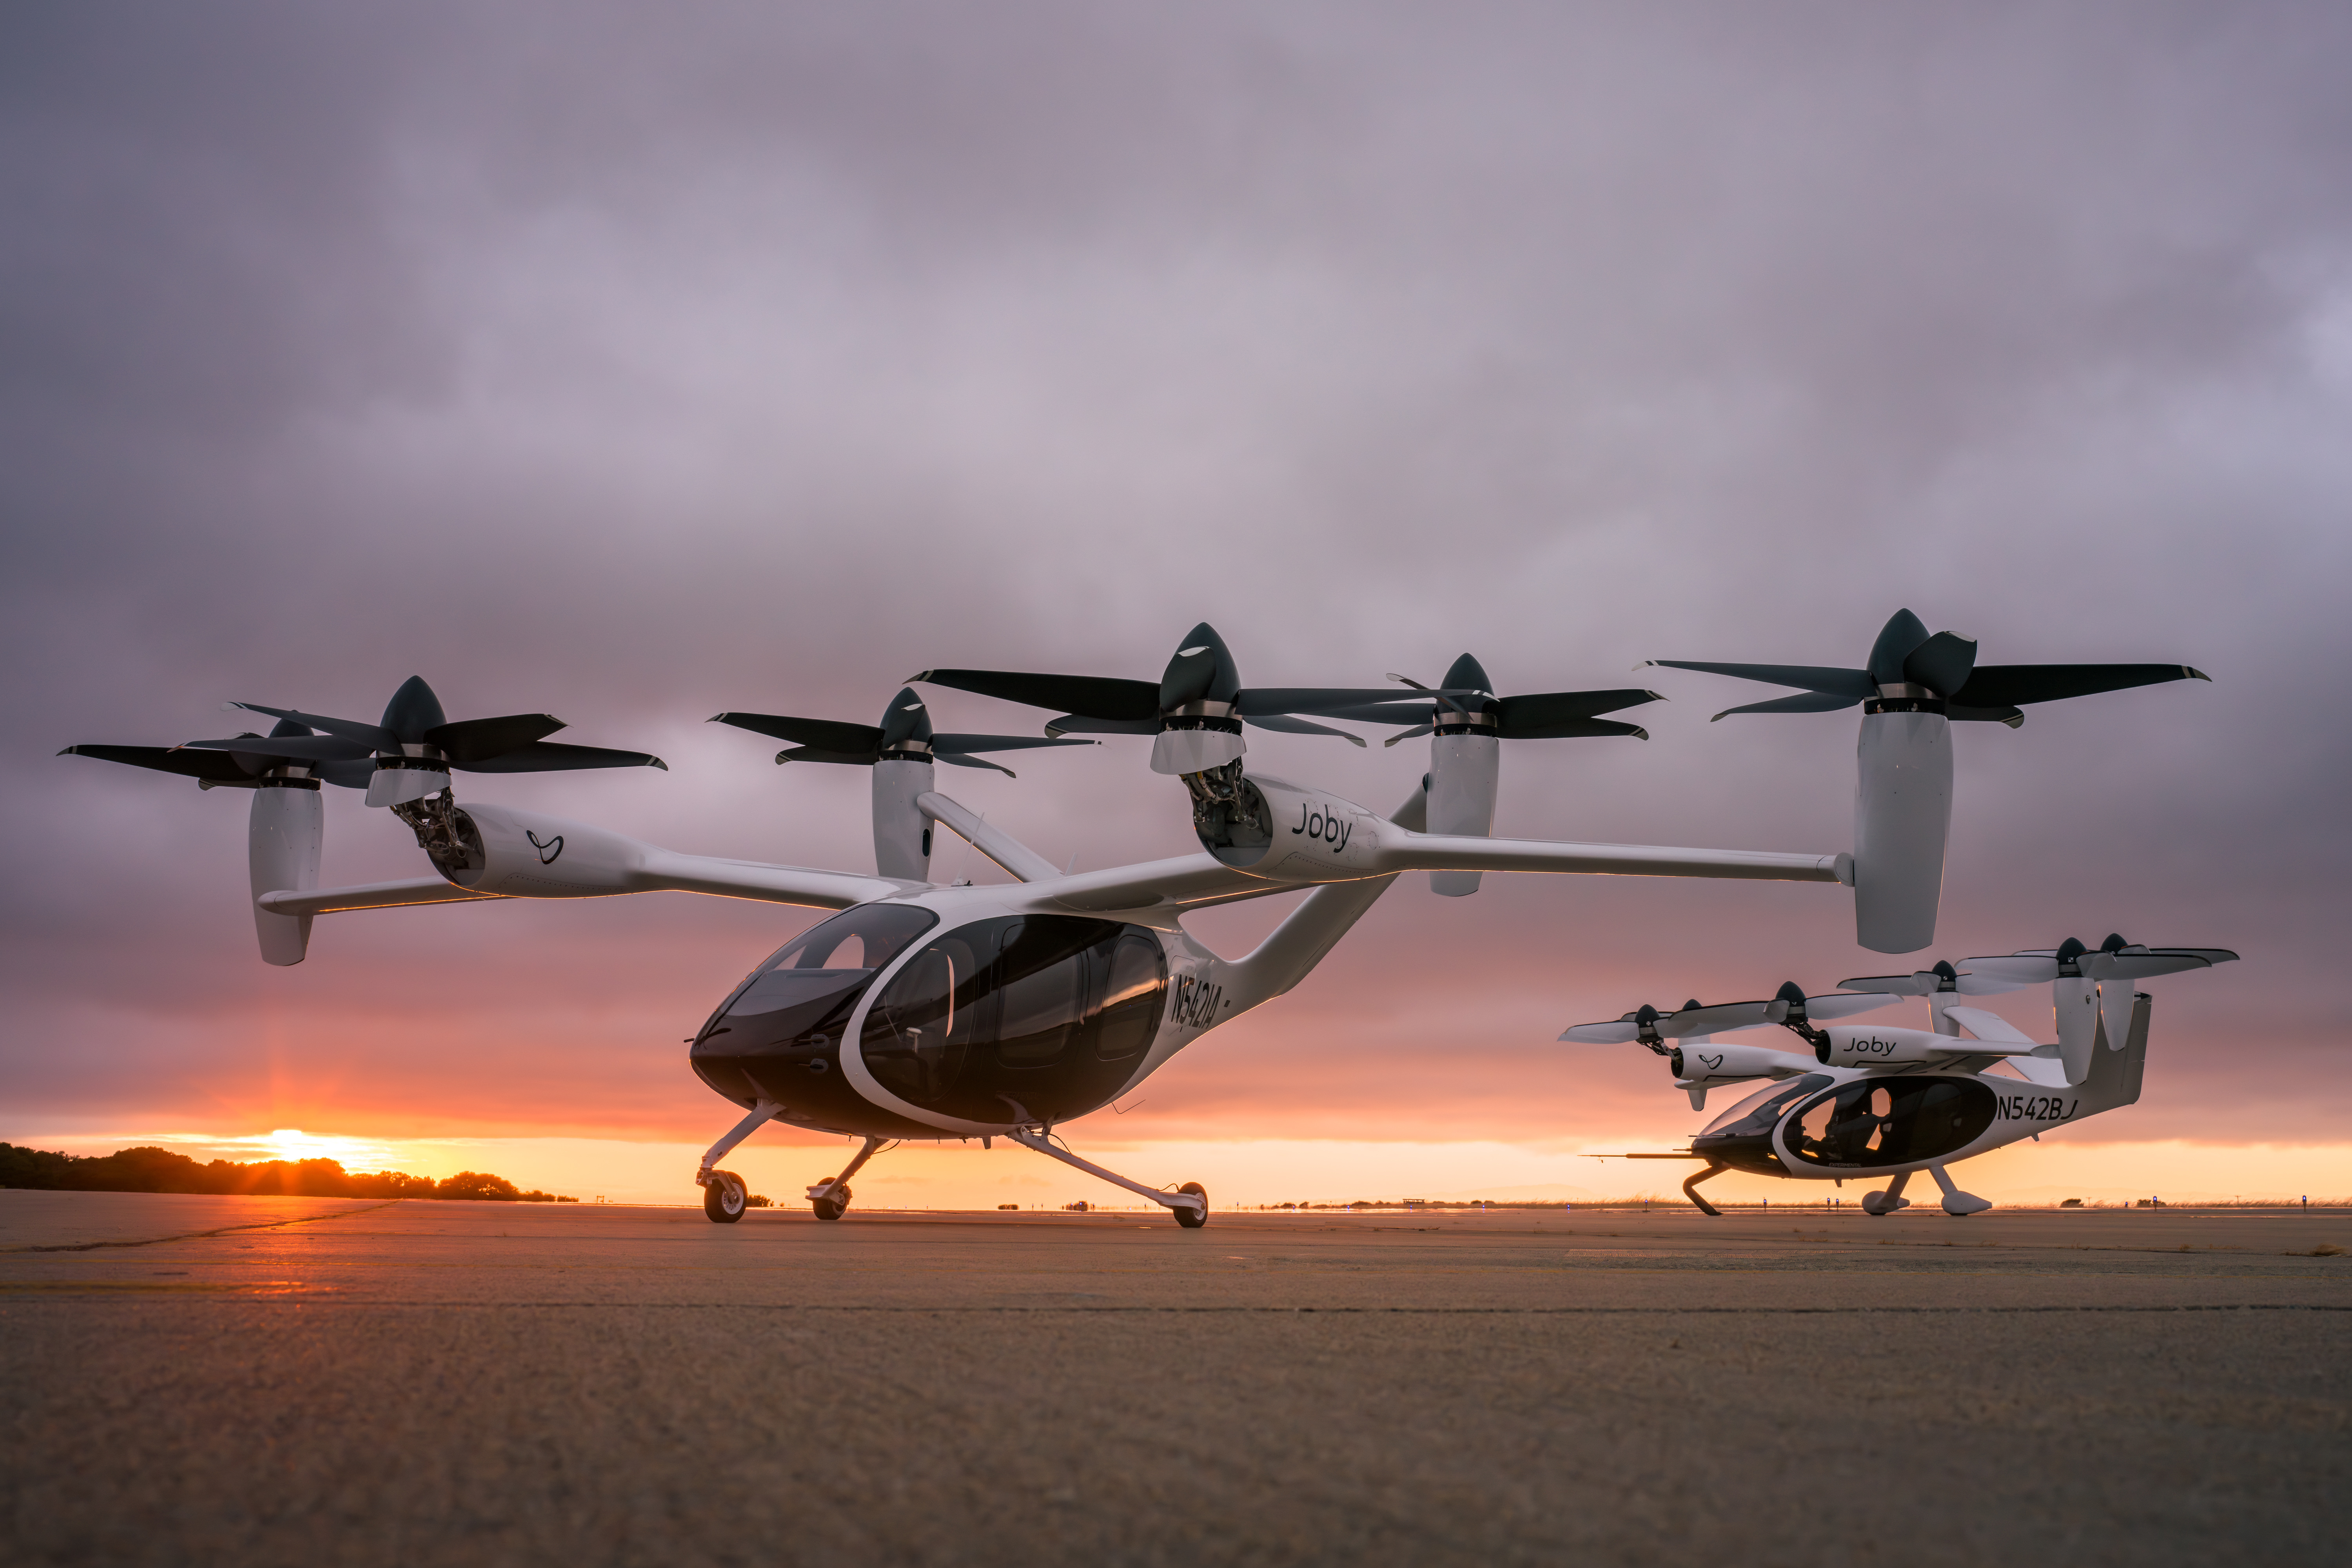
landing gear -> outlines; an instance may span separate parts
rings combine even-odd
[[[731,1172],[711,1172],[704,1184],[704,1205],[707,1216],[714,1223],[730,1224],[740,1222],[748,1207],[748,1190],[741,1178]]]
[[[890,1142],[882,1138],[868,1136],[859,1152],[838,1175],[827,1177],[806,1189],[814,1214],[821,1221],[838,1221],[848,1209],[852,1194],[846,1180]]]
[[[1993,1206],[1989,1200],[1959,1190],[1941,1164],[1928,1166],[1929,1173],[1937,1182],[1943,1194],[1942,1206],[1947,1214],[1957,1218],[1985,1211]]]
[[[1727,1167],[1710,1163],[1706,1169],[1689,1177],[1682,1185],[1686,1197],[1706,1215],[1711,1217],[1720,1217],[1720,1211],[1695,1191],[1697,1185],[1723,1173]]]
[[[1909,1200],[1903,1198],[1901,1194],[1909,1173],[1904,1173],[1896,1175],[1884,1191],[1874,1191],[1865,1194],[1861,1202],[1865,1214],[1874,1216],[1883,1216],[1896,1210],[1910,1206]]]
[[[1175,1193],[1151,1188],[1098,1166],[1055,1144],[1047,1132],[1034,1128],[1015,1127],[1004,1134],[1020,1144],[1096,1176],[1169,1208],[1182,1228],[1200,1228],[1207,1223],[1208,1209],[1204,1189],[1197,1183],[1186,1183]]]
[[[764,1123],[784,1110],[782,1104],[761,1097],[749,1114],[704,1154],[695,1180],[703,1189],[706,1215],[714,1223],[730,1224],[740,1221],[747,1205],[748,1189],[740,1178],[730,1173],[714,1170],[717,1162],[728,1154]]]

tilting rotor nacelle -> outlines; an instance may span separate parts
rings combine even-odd
[[[1931,634],[1916,615],[1904,608],[1878,634],[1864,668],[1669,660],[1650,663],[1799,688],[1801,694],[1738,707],[1715,714],[1826,712],[1862,705],[1864,712],[1858,742],[1853,847],[1857,941],[1884,953],[1915,952],[1934,941],[1952,807],[1952,721],[1976,721],[2021,725],[2021,705],[2206,676],[2182,664],[1979,666],[1976,641],[1949,631]]]

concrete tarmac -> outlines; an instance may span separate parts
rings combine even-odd
[[[1198,1232],[1145,1214],[755,1214],[728,1227],[688,1209],[0,1193],[0,1407],[6,1418],[0,1557],[19,1563],[2340,1563],[2352,1557],[2352,1213],[2219,1210],[1863,1214],[1839,1211],[1217,1214]]]

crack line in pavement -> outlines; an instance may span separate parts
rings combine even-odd
[[[187,1239],[201,1239],[246,1230],[278,1227],[343,1217],[385,1207],[399,1200],[390,1200],[361,1208],[221,1227],[197,1232],[127,1241],[100,1241],[77,1244],[29,1245],[0,1247],[0,1254],[78,1252],[114,1248],[132,1248]]]

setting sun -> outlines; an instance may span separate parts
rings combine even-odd
[[[388,1148],[381,1143],[357,1138],[311,1135],[299,1129],[281,1128],[261,1136],[223,1141],[252,1152],[247,1156],[292,1162],[323,1158],[338,1161],[348,1171],[374,1171],[398,1167]]]

